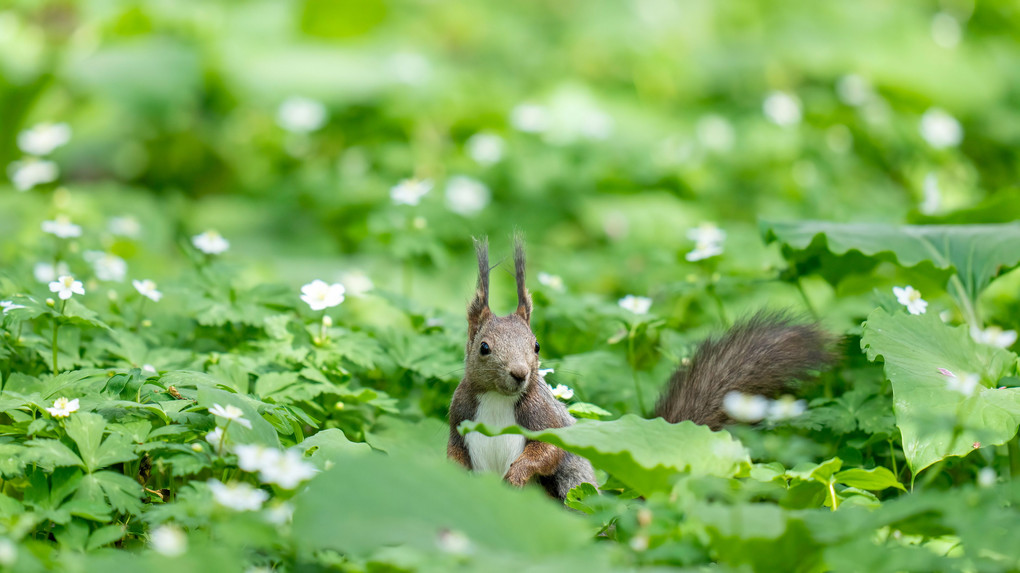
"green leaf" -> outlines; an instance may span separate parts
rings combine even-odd
[[[905,491],[907,490],[896,478],[890,470],[884,467],[878,467],[870,469],[863,469],[857,468],[840,471],[834,475],[835,482],[852,487],[873,491],[877,491],[892,487]]]
[[[850,273],[861,272],[861,264],[851,264],[839,268],[819,255],[825,251],[836,255],[853,257],[855,252],[877,260],[892,260],[905,267],[913,267],[929,261],[936,269],[958,274],[968,297],[972,300],[997,276],[1017,266],[1020,261],[1020,223],[973,225],[917,225],[897,226],[861,223],[836,223],[817,221],[783,222],[761,221],[760,229],[767,242],[779,241],[783,246],[784,256],[802,268],[820,264],[822,273],[835,283]]]
[[[236,394],[201,385],[198,389],[198,404],[206,409],[218,403],[222,406],[233,405],[241,409],[246,420],[250,421],[253,426],[249,429],[235,422],[231,423],[228,431],[231,442],[239,444],[257,443],[269,446],[280,447],[278,435],[272,425],[259,414],[259,408],[268,406],[241,394]]]
[[[688,421],[671,424],[660,418],[649,420],[630,414],[613,421],[580,420],[575,425],[538,431],[531,431],[515,426],[498,431],[470,422],[462,423],[459,429],[462,433],[478,431],[486,435],[507,434],[521,434],[531,439],[547,442],[588,459],[597,467],[602,468],[643,495],[669,490],[673,480],[679,473],[731,477],[750,464],[749,456],[740,442],[725,431],[716,432]]]
[[[26,460],[37,463],[42,467],[51,470],[55,467],[77,466],[85,468],[85,464],[75,452],[58,440],[48,439],[35,439],[27,442],[29,449],[24,453]]]
[[[98,414],[82,412],[72,415],[64,424],[67,435],[76,443],[80,455],[85,464],[86,469],[91,472],[96,469],[97,454],[102,441],[102,437],[106,424],[105,418]]]
[[[974,450],[974,444],[987,445],[1003,444],[1015,435],[1020,421],[1020,388],[997,388],[999,379],[1016,374],[1017,357],[1009,351],[975,343],[964,326],[950,327],[932,314],[914,316],[904,313],[890,314],[879,307],[867,318],[861,343],[870,361],[883,357],[885,374],[892,384],[896,421],[901,432],[904,451],[908,464],[915,474],[935,462],[949,456],[962,456]],[[948,387],[951,377],[939,372],[942,367],[960,379],[969,373],[980,375],[980,384],[974,394],[968,397]]]
[[[321,431],[297,444],[297,446],[311,462],[321,469],[326,469],[327,465],[341,463],[350,456],[363,454],[373,451],[367,443],[358,443],[349,441],[341,430],[332,428]]]
[[[346,462],[316,476],[303,491],[293,498],[295,509],[293,525],[294,537],[303,547],[314,550],[333,549],[344,553],[363,554],[384,546],[399,546],[435,553],[441,535],[451,532],[466,536],[475,554],[498,553],[515,553],[532,556],[550,555],[590,546],[591,537],[583,520],[578,516],[564,511],[537,487],[519,491],[509,488],[496,476],[471,474],[443,460],[375,454],[350,457]]]
[[[594,404],[583,402],[579,402],[568,405],[568,410],[570,414],[577,418],[599,419],[603,417],[611,416],[612,413]]]
[[[109,544],[119,540],[126,534],[126,526],[119,524],[112,524],[98,529],[92,532],[88,539],[86,549],[90,551]]]

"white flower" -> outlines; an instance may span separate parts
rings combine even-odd
[[[56,418],[64,418],[79,410],[79,400],[77,399],[70,400],[65,397],[55,399],[53,407],[49,407],[45,408],[50,415]]]
[[[390,195],[391,199],[395,204],[418,205],[423,197],[431,190],[433,183],[427,179],[404,179],[390,189]]]
[[[685,255],[685,259],[688,261],[693,262],[720,255],[724,252],[721,243],[700,241],[696,243],[696,244],[694,249]]]
[[[65,123],[40,123],[27,130],[20,132],[17,139],[18,147],[25,153],[36,156],[45,156],[70,141],[71,135],[71,128]]]
[[[714,114],[709,114],[699,119],[695,128],[698,140],[702,146],[709,150],[717,152],[725,152],[730,151],[733,147],[735,142],[736,136],[735,130],[729,120],[722,116]]]
[[[230,243],[216,231],[210,230],[192,237],[192,243],[196,248],[204,253],[213,255],[222,253],[229,249]]]
[[[58,276],[70,274],[70,269],[66,262],[61,261],[55,266],[50,263],[42,262],[36,263],[33,268],[33,274],[37,281],[47,283],[55,280]]]
[[[340,274],[340,282],[345,288],[345,295],[356,296],[362,296],[371,291],[374,287],[373,281],[364,273],[360,271],[352,271]]]
[[[631,295],[627,295],[618,301],[619,306],[635,314],[642,315],[648,313],[652,302],[652,298]]]
[[[696,227],[688,230],[686,237],[699,243],[722,243],[726,238],[726,233],[712,222],[705,222]]]
[[[995,485],[997,480],[997,475],[994,469],[990,467],[985,467],[978,471],[977,484],[981,487],[987,488]]]
[[[766,98],[763,103],[763,109],[764,113],[769,120],[777,125],[784,127],[792,126],[801,122],[802,117],[801,102],[795,95],[781,91],[773,91]]]
[[[931,35],[934,43],[940,47],[947,49],[955,48],[959,43],[961,39],[962,33],[960,24],[958,20],[950,14],[945,12],[938,12],[933,16],[931,24]]]
[[[251,428],[251,422],[243,417],[243,411],[239,408],[233,405],[228,405],[224,407],[218,404],[214,404],[213,406],[208,408],[209,413],[215,416],[223,418],[229,421],[235,421],[239,424],[247,428]]]
[[[907,307],[908,312],[913,315],[925,314],[928,302],[921,298],[921,293],[909,285],[904,287],[893,287],[893,291],[899,303]]]
[[[544,380],[545,376],[546,376],[555,372],[555,369],[551,368],[545,369],[541,369],[541,367],[538,371],[539,376]]]
[[[454,530],[444,529],[439,532],[437,540],[437,546],[442,552],[454,555],[466,555],[472,552],[472,543],[469,537],[464,533]]]
[[[971,326],[971,334],[973,339],[979,343],[1002,348],[1007,348],[1013,345],[1017,339],[1017,332],[1013,330],[1003,330],[1001,327],[992,325],[983,330],[975,326]]]
[[[118,236],[123,236],[131,238],[137,237],[141,231],[141,226],[138,220],[131,216],[111,217],[108,223],[108,229],[111,234]]]
[[[452,211],[461,215],[470,216],[476,214],[486,207],[490,201],[491,193],[488,187],[483,183],[475,179],[464,176],[453,176],[448,180],[445,193],[447,206]]]
[[[519,131],[530,133],[539,133],[548,129],[549,125],[549,115],[548,111],[544,106],[528,103],[523,103],[514,107],[511,113],[510,121],[512,126]]]
[[[958,146],[961,142],[963,137],[963,130],[961,124],[951,115],[941,109],[932,107],[928,109],[922,116],[920,122],[920,132],[925,141],[934,148],[939,149]]]
[[[258,511],[269,497],[268,493],[263,490],[254,487],[246,483],[232,483],[227,485],[215,479],[210,479],[207,483],[217,503],[236,511]]]
[[[839,98],[844,104],[856,107],[864,105],[873,99],[875,94],[871,85],[868,80],[856,74],[848,74],[838,79],[836,86],[836,91]]]
[[[344,301],[345,287],[341,283],[328,284],[321,280],[317,279],[301,287],[301,299],[308,304],[313,311],[323,310],[327,308],[335,307]]]
[[[205,435],[205,440],[218,449],[220,444],[223,440],[223,430],[221,427],[217,427],[212,431]]]
[[[431,65],[427,58],[418,53],[410,52],[402,52],[393,55],[390,59],[390,68],[397,81],[409,85],[422,85],[427,81],[431,72]]]
[[[923,184],[923,200],[919,208],[920,212],[926,215],[931,215],[937,212],[941,203],[941,195],[938,183],[938,178],[933,172],[926,175]]]
[[[159,302],[162,296],[162,292],[157,289],[157,285],[150,279],[140,280],[134,279],[132,283],[137,292],[155,302]]]
[[[294,507],[291,503],[283,502],[275,505],[267,509],[264,516],[267,522],[277,525],[284,525],[292,521],[294,511]]]
[[[797,417],[803,414],[806,410],[806,401],[794,399],[792,396],[784,396],[770,403],[767,418],[774,420],[782,420]]]
[[[168,557],[173,557],[184,554],[187,550],[187,538],[184,532],[178,527],[171,525],[163,525],[150,532],[149,539],[149,544],[154,551]]]
[[[549,385],[551,391],[554,397],[561,400],[569,400],[573,398],[574,394],[573,390],[567,386],[559,383],[556,387]]]
[[[55,181],[59,175],[59,170],[56,163],[48,160],[33,158],[26,158],[11,163],[8,167],[8,176],[17,190],[22,192],[27,191],[37,186]]]
[[[2,313],[6,315],[9,311],[26,308],[26,307],[22,305],[16,304],[13,301],[8,300],[4,301],[0,301],[0,308],[2,308]]]
[[[13,566],[17,560],[17,547],[14,542],[7,538],[0,538],[0,565],[7,566]]]
[[[63,300],[70,299],[75,294],[84,295],[85,293],[82,282],[75,280],[71,275],[59,276],[57,280],[49,283],[49,291],[58,293],[58,297]]]
[[[82,229],[79,225],[73,224],[67,216],[59,215],[54,220],[41,222],[41,228],[44,232],[52,234],[60,238],[68,238],[79,237],[82,233]]]
[[[543,272],[539,272],[537,276],[539,283],[552,289],[558,291],[564,291],[564,280],[559,276]]]
[[[256,444],[250,444],[248,445],[237,445],[232,449],[238,458],[238,467],[247,472],[255,472],[259,471],[268,464],[274,463],[280,455],[279,450]]]
[[[964,396],[969,397],[973,395],[975,391],[979,388],[980,384],[979,375],[967,373],[962,377],[951,376],[946,382],[947,388],[951,391],[958,392]]]
[[[149,364],[143,364],[140,371],[155,375],[158,374],[158,373],[156,369],[153,365]]]
[[[266,483],[274,483],[285,489],[292,489],[296,487],[302,482],[314,476],[317,471],[313,465],[303,460],[302,453],[294,448],[280,452],[275,456],[270,456],[264,459],[259,472],[260,480]]]
[[[498,135],[488,132],[480,132],[471,136],[466,143],[466,149],[468,154],[473,160],[481,165],[491,165],[500,161],[503,157],[505,145],[504,140]]]
[[[728,415],[735,420],[742,422],[753,423],[762,420],[768,412],[769,406],[769,400],[763,396],[751,394],[747,394],[735,391],[731,391],[724,396],[723,404],[723,408]]]
[[[127,271],[127,263],[121,258],[115,255],[98,251],[85,251],[84,258],[93,265],[93,269],[97,279],[104,281],[122,282],[125,278]]]
[[[319,130],[325,124],[327,117],[327,110],[323,104],[313,99],[295,96],[287,99],[281,103],[277,111],[277,124],[287,131],[294,133],[309,133]]]

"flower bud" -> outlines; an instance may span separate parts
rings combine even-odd
[[[203,450],[203,446],[199,443],[194,443],[191,445],[191,449],[195,452],[202,452]]]
[[[46,305],[50,307],[55,307],[55,300],[52,298],[47,298],[45,301]]]
[[[335,407],[336,410],[341,411],[345,408],[345,404],[341,401],[337,401],[334,407]]]
[[[151,320],[147,319],[146,319],[141,322],[141,326],[145,328],[148,328],[152,326],[152,324]]]
[[[322,319],[322,325],[328,328],[333,326],[333,321],[331,317],[327,315],[324,315]]]

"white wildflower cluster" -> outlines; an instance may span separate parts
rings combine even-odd
[[[921,118],[919,129],[924,140],[932,147],[936,149],[941,149],[958,146],[962,141],[964,134],[962,126],[957,119],[942,109],[933,107],[924,112]]]
[[[774,91],[767,95],[763,103],[763,111],[767,119],[773,123],[781,127],[791,127],[800,123],[802,119],[802,103],[796,95],[782,91]]]
[[[685,255],[686,260],[693,262],[720,255],[723,251],[723,243],[726,238],[726,233],[712,222],[706,222],[688,231],[687,237],[695,242],[695,248]]]
[[[221,254],[230,248],[230,242],[226,239],[215,230],[209,230],[193,237],[192,238],[192,244],[200,251],[206,254],[214,255]]]
[[[445,193],[446,204],[451,211],[466,216],[472,216],[478,213],[488,205],[491,199],[491,192],[485,184],[473,178],[465,176],[452,176],[447,183]]]
[[[210,479],[207,483],[215,502],[220,505],[236,511],[258,511],[269,497],[268,493],[247,483],[239,482],[233,482],[229,484],[225,484],[215,479]]]
[[[51,292],[57,293],[59,298],[62,300],[70,299],[74,294],[85,295],[84,287],[82,282],[74,279],[74,277],[69,275],[65,275],[59,277],[48,285]]]
[[[245,471],[259,474],[259,479],[264,483],[273,483],[284,489],[292,489],[314,476],[317,471],[313,465],[305,461],[301,452],[296,449],[280,450],[259,445],[237,445],[233,450],[238,458],[238,466]]]
[[[65,123],[41,123],[19,133],[17,140],[18,147],[26,156],[10,164],[7,170],[9,178],[18,191],[27,191],[37,186],[55,181],[59,175],[59,169],[56,163],[44,158],[58,148],[69,142],[71,137],[71,128]]]
[[[111,253],[107,253],[100,251],[85,251],[84,256],[85,260],[91,264],[95,273],[96,278],[101,281],[120,282],[124,282],[127,272],[127,263],[121,258]]]
[[[150,532],[149,537],[149,545],[156,552],[167,557],[175,557],[184,554],[187,549],[187,538],[183,530],[174,525],[161,525]]]
[[[564,280],[559,276],[544,272],[538,272],[537,277],[539,283],[553,290],[561,292],[565,290]]]
[[[948,390],[960,393],[966,397],[972,396],[978,388],[982,386],[980,383],[980,378],[977,374],[971,373],[965,373],[959,377],[951,371],[945,368],[939,368],[938,370],[942,375],[947,377],[946,386]]]
[[[468,156],[480,165],[487,166],[497,163],[502,160],[504,154],[505,144],[504,139],[495,133],[487,132],[478,132],[470,137],[466,143],[466,149]]]
[[[60,397],[55,400],[53,406],[45,408],[48,413],[55,418],[64,418],[68,417],[73,413],[79,410],[79,400],[77,399],[70,400],[65,397]]]
[[[394,204],[415,206],[419,204],[421,200],[432,188],[433,184],[431,180],[425,179],[415,179],[411,178],[402,180],[390,190],[390,196]]]
[[[724,411],[733,419],[740,422],[753,423],[766,419],[775,421],[793,418],[802,415],[806,410],[806,402],[802,400],[797,400],[790,396],[784,396],[776,400],[771,400],[763,396],[743,393],[738,391],[731,391],[724,397],[723,404]]]
[[[626,295],[617,302],[620,307],[638,315],[643,315],[649,312],[652,302],[652,298],[632,295]]]
[[[317,279],[303,286],[301,290],[302,293],[301,298],[314,311],[318,311],[337,306],[345,300],[345,294],[346,290],[343,284],[339,283],[328,284],[321,280]]]
[[[1013,345],[1017,340],[1018,335],[1016,330],[1005,330],[1001,327],[992,325],[985,329],[981,329],[975,326],[971,326],[971,335],[974,340],[980,343],[1001,348],[1007,348]]]
[[[138,293],[154,302],[159,302],[162,297],[162,292],[158,290],[156,283],[149,279],[139,280],[132,280],[132,284]]]
[[[572,399],[574,395],[574,391],[569,387],[563,384],[559,384],[555,386],[549,385],[551,391],[554,397],[558,399],[566,401]]]
[[[310,98],[295,96],[284,100],[278,107],[276,121],[280,127],[289,132],[299,134],[306,134],[319,130],[325,125],[327,118],[327,110],[323,104]]]
[[[920,315],[925,313],[929,303],[923,299],[920,292],[909,285],[902,287],[893,287],[893,291],[899,303],[905,306],[910,314],[915,315]]]
[[[208,408],[209,413],[217,417],[225,419],[229,423],[234,422],[251,430],[252,425],[250,421],[243,417],[243,411],[239,408],[233,405],[222,406],[219,404],[215,404]]]
[[[510,123],[516,130],[527,133],[540,134],[545,141],[554,145],[566,145],[586,140],[591,141],[605,140],[612,134],[614,125],[612,117],[600,108],[586,92],[573,90],[562,90],[551,99],[548,106],[529,102],[521,103],[512,109],[510,115]]]
[[[54,235],[59,238],[74,238],[82,236],[82,227],[71,222],[70,218],[65,215],[59,215],[53,220],[41,222],[41,228],[43,232]]]

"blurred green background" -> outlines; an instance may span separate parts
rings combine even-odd
[[[243,261],[250,283],[279,279],[296,287],[314,278],[343,281],[360,272],[380,291],[459,313],[472,288],[471,236],[491,235],[497,259],[505,252],[514,227],[527,232],[532,269],[560,276],[568,290],[608,296],[673,294],[716,272],[750,281],[719,293],[746,306],[760,305],[757,279],[775,277],[779,251],[761,245],[756,221],[813,218],[841,221],[928,222],[970,220],[995,221],[1015,218],[1020,130],[1020,5],[1011,1],[848,2],[666,1],[451,2],[379,0],[237,1],[7,0],[0,12],[0,159],[10,180],[30,181],[41,161],[49,161],[39,183],[21,192],[8,182],[0,186],[0,231],[10,239],[0,249],[3,265],[23,269],[52,258],[54,246],[38,225],[63,213],[86,230],[73,249],[109,251],[127,260],[130,277],[171,281],[188,262],[180,246],[195,234],[215,228],[231,242],[228,260]],[[20,134],[46,121],[69,125],[70,141],[36,160],[18,143]],[[690,263],[688,230],[709,220],[727,231],[724,255]],[[405,179],[419,179],[428,191],[415,206],[395,201]],[[110,230],[111,218],[137,220],[141,231],[129,241]],[[509,277],[494,286],[507,294],[505,310],[511,308]]]

